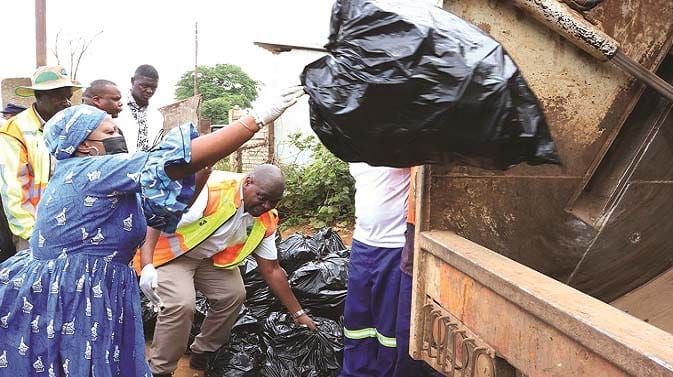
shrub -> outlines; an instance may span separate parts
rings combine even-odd
[[[278,207],[282,222],[285,226],[301,224],[309,222],[313,227],[318,228],[338,222],[351,222],[354,217],[354,181],[348,170],[348,165],[337,158],[312,136],[305,136],[298,133],[289,136],[289,144],[298,150],[300,154],[309,153],[311,162],[306,165],[302,165],[295,163],[281,165],[286,181],[285,194]]]

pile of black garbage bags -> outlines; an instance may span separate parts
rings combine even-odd
[[[290,285],[305,311],[310,314],[318,327],[317,332],[297,326],[280,302],[271,292],[259,273],[255,259],[249,256],[240,267],[247,294],[246,301],[232,330],[230,342],[218,351],[214,361],[205,375],[209,377],[288,376],[323,377],[336,376],[341,369],[343,353],[343,312],[347,287],[349,250],[338,235],[330,228],[324,228],[312,236],[307,236],[297,233],[279,242],[278,247],[280,263],[287,273]],[[208,303],[204,296],[197,292],[196,312],[189,343],[196,336],[208,310]],[[156,314],[143,296],[143,319],[146,335],[149,340],[154,329]]]

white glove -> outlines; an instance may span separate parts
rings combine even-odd
[[[280,94],[264,105],[254,107],[251,114],[255,119],[256,123],[266,126],[274,121],[288,108],[296,103],[298,98],[305,94],[303,86],[293,86],[283,90]]]
[[[155,307],[155,311],[156,309],[162,310],[164,305],[161,299],[156,292],[156,288],[158,287],[158,274],[156,270],[152,264],[148,264],[142,269],[139,284],[140,288],[145,295],[149,300]]]

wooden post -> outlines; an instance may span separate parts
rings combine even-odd
[[[236,172],[241,173],[242,171],[242,150],[238,149],[235,153],[234,163],[233,170]]]
[[[267,128],[267,163],[274,163],[275,161],[275,123],[271,123]]]
[[[46,0],[35,0],[35,13],[36,29],[35,27],[36,35],[36,66],[38,67],[47,65],[46,44]]]

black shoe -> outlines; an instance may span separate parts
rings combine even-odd
[[[199,370],[203,371],[207,370],[209,366],[213,360],[215,356],[215,352],[208,352],[198,353],[192,352],[190,360],[190,368],[194,370]]]

